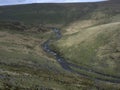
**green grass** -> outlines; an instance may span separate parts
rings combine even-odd
[[[100,19],[105,20],[103,19],[107,19],[106,22],[109,22],[110,19],[108,19],[112,17],[110,16],[114,16],[118,14],[119,12],[119,4],[113,3],[81,3],[76,4],[36,4],[24,5],[12,6],[4,7],[6,6],[0,7],[1,12],[0,15],[0,20],[3,21],[19,21],[23,22],[27,24],[41,24],[59,26],[57,27],[69,25],[71,23],[78,20],[82,20],[91,19],[91,18],[96,20]],[[105,22],[106,21],[101,21],[101,23]]]
[[[61,4],[37,4],[9,6],[1,6],[0,9],[0,89],[5,90],[35,90],[39,89],[56,90],[120,90],[119,84],[115,84],[104,82],[97,82],[93,80],[86,79],[79,75],[65,71],[53,57],[53,56],[49,55],[42,50],[41,44],[49,38],[55,38],[51,31],[45,26],[56,27],[60,27],[63,34],[62,39],[52,44],[52,47],[58,51],[65,59],[72,63],[99,71],[105,73],[118,76],[120,75],[119,68],[119,51],[120,29],[119,24],[120,20],[119,15],[120,17],[120,12],[119,3],[118,3],[112,1],[108,2],[95,3]],[[71,68],[84,74],[86,74],[94,78],[99,77],[103,79],[114,79],[102,76],[71,67]],[[105,51],[110,48],[113,50],[111,51]]]
[[[87,79],[83,79],[77,75],[66,71],[52,58],[43,51],[41,47],[41,44],[49,38],[53,36],[51,36],[51,31],[42,32],[34,31],[36,32],[28,31],[20,31],[16,29],[9,29],[5,27],[1,29],[0,30],[0,89],[3,90],[25,90],[29,89],[30,90],[44,89],[51,90],[68,90],[72,89],[76,90],[92,88],[95,88],[92,82],[94,82]],[[83,82],[87,82],[87,84],[85,83]]]
[[[12,89],[10,90],[15,90],[15,89],[19,90],[23,89],[22,90],[30,89],[29,90],[43,89],[54,90],[86,90],[93,89],[97,90],[95,83],[91,80],[84,78],[81,77],[76,74],[71,73],[64,70],[62,68],[55,60],[50,57],[52,56],[47,56],[46,53],[41,50],[41,46],[36,49],[38,50],[40,49],[39,53],[35,50],[35,46],[39,44],[40,46],[47,38],[51,37],[51,35],[48,35],[52,32],[46,32],[38,34],[33,33],[24,31],[20,33],[20,31],[12,31],[9,29],[5,29],[0,31],[0,55],[0,77],[4,77],[5,78],[0,78],[0,89],[5,90]],[[28,53],[24,52],[24,50],[25,48],[27,52],[28,50]],[[108,85],[104,87],[106,88],[109,86]],[[31,43],[31,42],[35,42],[36,43]],[[27,39],[27,43],[26,41]]]
[[[114,51],[116,50],[114,49],[118,47],[114,45],[114,43],[118,45],[119,45],[119,41],[118,40],[120,36],[119,35],[119,24],[117,25],[112,26],[110,23],[111,26],[110,26],[106,24],[105,26],[96,26],[91,28],[85,29],[84,30],[77,33],[76,34],[72,34],[67,36],[62,36],[64,37],[60,40],[54,43],[52,47],[53,47],[69,62],[82,66],[90,68],[92,68],[101,72],[106,73],[113,75],[119,76],[120,74],[120,72],[115,70],[119,68],[119,64],[117,60],[120,60],[114,55],[118,55],[119,57],[119,52]],[[113,58],[115,59],[111,59],[111,56],[115,57]],[[112,47],[110,46],[113,45]],[[107,50],[108,47],[108,52]],[[103,51],[102,49],[103,47]],[[88,35],[90,36],[87,36]]]

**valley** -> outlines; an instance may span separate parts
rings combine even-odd
[[[63,3],[57,4],[52,3],[50,4],[36,4],[5,6],[0,6],[0,90],[120,90],[120,71],[119,67],[120,63],[120,6],[119,8],[120,3],[119,0],[109,0],[111,1],[88,3],[69,3],[61,4]]]

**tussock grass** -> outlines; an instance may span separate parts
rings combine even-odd
[[[65,57],[68,62],[72,62],[72,63],[84,66],[94,68],[92,69],[99,70],[101,72],[103,72],[120,76],[119,68],[119,58],[120,54],[119,50],[116,52],[117,49],[114,48],[119,48],[119,45],[120,43],[118,39],[120,38],[120,31],[119,33],[120,26],[119,28],[120,24],[119,22],[115,22],[117,23],[112,23],[95,26],[85,29],[81,30],[78,32],[77,33],[66,36],[65,36],[60,40],[56,42],[54,46],[56,45],[57,46],[57,50]],[[112,57],[113,55],[113,59]]]
[[[28,90],[26,89],[33,90],[41,89],[52,90],[68,90],[73,89],[75,90],[91,88],[95,88],[92,81],[89,80],[84,78],[85,79],[83,79],[77,75],[73,74],[62,69],[62,68],[55,60],[48,56],[46,54],[42,49],[41,44],[51,36],[49,31],[45,32],[37,32],[36,34],[36,31],[32,32],[31,30],[20,31],[15,29],[13,30],[5,27],[0,29],[0,89],[3,90],[9,90],[9,89],[13,90],[17,89],[18,90]],[[87,81],[87,85],[86,83]]]

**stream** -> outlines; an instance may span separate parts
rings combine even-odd
[[[62,68],[70,72],[75,73],[87,78],[91,79],[95,81],[105,81],[113,83],[120,83],[120,77],[119,76],[111,75],[100,72],[97,71],[89,68],[84,68],[86,67],[76,65],[71,63],[68,63],[67,60],[66,60],[56,52],[50,48],[50,43],[52,39],[50,37],[48,40],[43,43],[42,47],[45,52],[54,56],[57,61],[61,66]],[[55,36],[57,40],[61,39],[62,35],[59,29],[53,28],[52,30],[54,34],[55,32]],[[70,67],[73,67],[87,72],[88,74],[88,72],[91,73],[98,75],[100,76],[97,77],[96,75],[94,78],[87,74],[85,74],[74,70]],[[102,78],[99,77],[102,76]],[[103,78],[104,77],[106,78]],[[111,79],[108,79],[109,78]]]

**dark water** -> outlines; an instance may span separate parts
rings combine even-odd
[[[101,81],[105,81],[115,83],[120,83],[120,76],[116,76],[107,74],[93,70],[89,68],[87,68],[80,66],[74,65],[76,64],[69,63],[62,57],[56,52],[50,48],[50,45],[49,47],[51,39],[50,39],[48,40],[45,42],[44,42],[42,46],[44,51],[54,56],[59,64],[60,64],[62,68],[73,73],[76,73],[85,77],[89,78],[93,80],[94,78],[95,82],[97,80]],[[86,74],[81,73],[72,69],[71,67],[70,69],[71,66],[85,71],[88,72],[99,75],[106,77],[112,78],[113,79],[109,79],[96,77],[93,78]],[[54,28],[54,29],[51,30],[55,33],[55,36],[58,41],[62,36],[61,33],[59,29]]]

